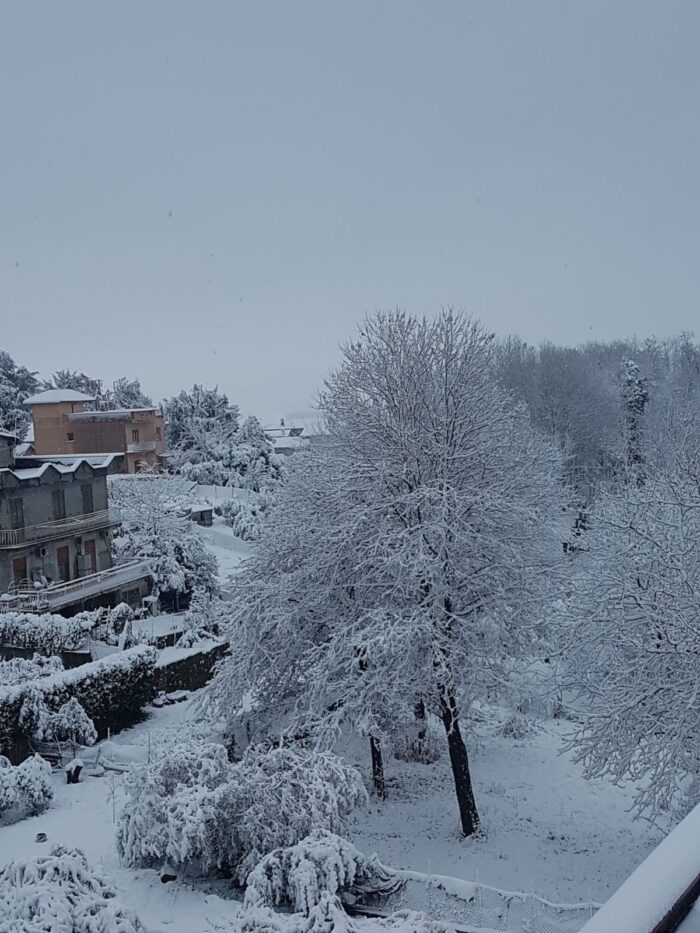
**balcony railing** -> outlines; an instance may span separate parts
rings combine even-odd
[[[53,539],[73,536],[95,530],[111,527],[120,524],[121,516],[118,510],[113,508],[68,517],[55,521],[8,530],[0,530],[0,548],[16,548],[35,544]]]
[[[136,442],[127,445],[127,453],[142,453],[155,451],[156,447],[155,441],[146,441],[142,442]]]
[[[58,609],[95,596],[115,590],[146,578],[151,575],[151,568],[147,562],[138,559],[122,563],[108,569],[87,575],[73,580],[44,587],[35,587],[28,583],[12,586],[9,593],[2,596],[0,605],[15,610],[34,612]]]

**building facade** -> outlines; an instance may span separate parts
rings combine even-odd
[[[112,410],[95,410],[93,398],[75,391],[55,389],[30,397],[26,402],[31,408],[34,431],[33,450],[38,457],[45,457],[83,454],[121,454],[123,472],[134,473],[145,467],[152,468],[164,465],[164,421],[162,412],[155,408],[147,408]]]
[[[120,457],[67,458],[62,462],[42,462],[36,457],[17,461],[13,455],[14,440],[0,435],[0,492],[0,609],[60,610],[71,606],[110,605],[116,601],[139,603],[150,591],[150,570],[138,561],[114,567],[111,543],[112,529],[119,525],[119,515],[108,504],[107,475],[121,469]]]

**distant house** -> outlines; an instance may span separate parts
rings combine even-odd
[[[47,460],[35,457],[24,459],[15,457],[13,436],[0,434],[0,609],[15,609],[23,611],[60,611],[75,606],[110,605],[122,600],[136,604],[150,592],[150,568],[140,561],[114,566],[110,532],[120,523],[118,514],[108,504],[106,475],[121,470],[121,457],[115,454]]]
[[[308,445],[310,437],[305,426],[285,426],[283,423],[279,426],[269,426],[264,428],[264,432],[273,445],[275,453],[282,456],[287,456]]]
[[[25,401],[31,408],[33,427],[32,452],[39,457],[82,454],[121,454],[123,472],[136,473],[145,465],[156,468],[164,463],[164,421],[162,413],[156,407],[112,410],[95,409],[95,398],[73,390],[52,389],[30,397]]]

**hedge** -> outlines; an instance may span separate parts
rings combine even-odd
[[[156,691],[154,674],[158,651],[150,646],[138,646],[109,656],[100,660],[20,685],[0,687],[0,750],[6,754],[16,742],[23,738],[19,723],[19,714],[25,697],[32,691],[39,691],[49,709],[56,710],[69,699],[76,698],[93,721],[100,737],[104,737],[108,728],[117,731],[137,721],[144,706],[152,700]]]
[[[100,610],[91,612],[82,612],[70,618],[52,614],[41,615],[13,612],[0,613],[0,645],[34,650],[49,656],[80,648],[103,616]]]

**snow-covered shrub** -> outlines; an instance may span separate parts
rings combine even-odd
[[[134,616],[134,610],[126,603],[122,602],[109,611],[107,618],[107,624],[108,634],[114,638],[119,636],[127,623],[133,620]]]
[[[290,847],[277,849],[265,856],[248,875],[245,901],[246,907],[267,906],[282,906],[307,915],[320,903],[325,895],[335,896],[352,887],[356,882],[369,883],[375,875],[386,879],[386,870],[359,852],[352,843],[335,834],[327,832],[316,832]]]
[[[16,805],[29,815],[35,815],[47,809],[53,798],[54,793],[50,765],[39,756],[35,755],[27,759],[15,768]]]
[[[46,657],[35,653],[32,659],[14,658],[0,662],[0,686],[4,686],[25,683],[29,681],[56,673],[64,669],[63,664],[60,657]]]
[[[274,849],[293,845],[312,832],[323,830],[341,835],[347,831],[349,817],[352,811],[367,804],[367,793],[358,770],[347,765],[337,756],[329,752],[300,751],[293,747],[276,747],[268,750],[251,745],[236,766],[236,805],[240,814],[238,831],[241,839],[241,856],[237,874],[241,882],[262,857]]]
[[[314,831],[344,832],[350,812],[368,799],[359,774],[329,753],[302,753],[292,749],[248,749],[241,762],[230,764],[224,746],[210,745],[176,746],[163,754],[162,760],[153,765],[133,768],[126,785],[127,801],[118,826],[118,846],[126,865],[154,865],[166,860],[174,866],[195,863],[205,870],[215,866],[229,869],[241,884],[260,859],[274,849],[293,845]]]
[[[393,739],[393,754],[396,759],[407,762],[415,762],[425,764],[430,764],[439,760],[441,752],[440,745],[440,736],[427,720],[421,721],[415,720],[399,732]]]
[[[159,865],[166,859],[175,866],[200,861],[205,868],[225,861],[226,853],[219,851],[216,827],[217,818],[220,814],[215,792],[233,778],[233,773],[224,746],[208,743],[197,745],[176,745],[164,750],[161,760],[149,766],[133,767],[124,785],[128,801],[121,815],[117,832],[117,846],[123,858],[128,865]]]
[[[0,613],[0,644],[16,647],[29,648],[46,655],[56,655],[63,651],[76,650],[83,645],[87,637],[98,624],[103,616],[102,609],[89,612],[82,612],[70,618],[49,614],[38,615],[30,613],[20,613],[16,612]]]
[[[261,524],[273,500],[271,496],[261,493],[245,499],[234,497],[217,506],[217,511],[231,528],[234,535],[246,541],[256,540],[259,536]]]
[[[40,723],[36,735],[40,740],[51,741],[69,741],[75,744],[91,746],[97,741],[97,732],[93,722],[77,699],[73,696],[54,713],[47,710],[40,717]]]
[[[526,716],[518,712],[514,712],[508,716],[501,726],[499,730],[501,736],[521,741],[533,736],[537,731],[535,724]]]
[[[40,756],[32,756],[15,767],[6,765],[0,768],[0,815],[9,810],[16,809],[27,815],[34,815],[46,810],[53,798],[53,784],[51,778],[51,768]]]
[[[157,652],[153,647],[140,646],[126,651],[113,654],[93,662],[21,685],[0,688],[0,750],[22,736],[34,734],[41,714],[42,703],[52,712],[57,712],[61,706],[73,697],[78,701],[99,732],[110,726],[116,728],[133,721],[143,707],[155,694],[154,674]]]
[[[9,933],[143,933],[144,928],[136,916],[116,899],[116,891],[103,876],[90,868],[81,850],[55,846],[47,856],[12,861],[0,870],[0,906],[1,928]]]

